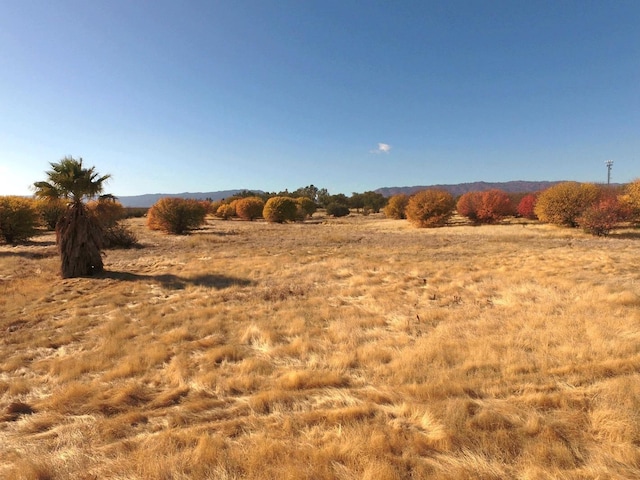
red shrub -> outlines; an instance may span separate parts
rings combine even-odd
[[[538,197],[534,194],[529,194],[522,198],[517,207],[517,214],[523,218],[532,219],[538,219],[534,211],[535,205]]]

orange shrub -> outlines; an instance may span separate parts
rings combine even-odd
[[[38,216],[34,201],[32,199],[16,196],[5,196],[0,198],[0,237],[7,243],[13,244],[25,241],[35,235]]]
[[[534,212],[541,221],[554,224],[574,227],[578,225],[577,220],[587,208],[596,202],[600,196],[600,190],[595,184],[584,184],[576,182],[563,182],[547,189],[540,193],[534,209]]]
[[[317,206],[315,202],[307,197],[303,196],[297,198],[296,201],[298,205],[298,209],[299,217],[304,219],[312,216],[317,210]]]
[[[283,223],[289,221],[295,221],[298,214],[298,203],[293,198],[287,197],[278,196],[269,198],[265,204],[263,211],[263,216],[268,222]]]
[[[174,198],[169,197],[161,199],[149,209],[147,224],[150,229],[163,231],[167,233],[176,234],[183,234],[204,224],[206,215],[206,209],[202,202],[190,199]]]
[[[262,216],[263,211],[265,202],[259,197],[246,197],[244,198],[238,199],[235,205],[235,212],[238,217],[242,219],[251,221]]]
[[[455,200],[449,192],[443,190],[433,189],[418,192],[410,197],[406,209],[406,215],[410,222],[419,227],[432,227],[443,226],[452,215],[455,207]]]
[[[517,214],[523,218],[532,219],[536,219],[537,217],[535,214],[534,210],[537,199],[537,196],[534,194],[528,194],[522,198],[518,204],[517,209]]]
[[[405,219],[406,215],[405,211],[409,201],[409,196],[405,194],[398,194],[390,197],[387,204],[384,209],[384,213],[387,218],[400,219]]]

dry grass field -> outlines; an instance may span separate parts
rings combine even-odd
[[[288,225],[210,220],[205,229],[179,238],[145,230],[142,219],[129,219],[144,248],[106,252],[106,273],[98,278],[60,280],[53,235],[39,236],[29,246],[0,246],[0,479],[420,479],[639,479],[640,470],[640,231],[626,230],[602,239],[547,225],[460,226],[422,230],[374,215]]]

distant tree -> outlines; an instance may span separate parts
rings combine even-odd
[[[388,202],[384,210],[385,217],[396,219],[405,219],[406,215],[405,211],[409,200],[409,196],[405,194],[398,194],[389,198]]]
[[[298,189],[291,193],[291,196],[295,198],[303,197],[307,197],[315,203],[317,202],[318,198],[319,189],[312,184],[305,187],[298,188]]]
[[[147,220],[147,224],[150,229],[162,231],[166,233],[181,235],[201,226],[205,221],[207,210],[205,203],[196,200],[171,197],[167,197],[161,199],[149,209]]]
[[[437,189],[430,189],[422,191],[416,193],[410,197],[406,209],[406,215],[410,222],[419,227],[436,227],[445,225],[447,221],[453,213],[455,206],[455,200],[449,192]]]
[[[331,195],[329,198],[329,201],[327,205],[331,203],[336,204],[347,206],[351,205],[350,204],[349,199],[346,195],[340,193],[340,194]]]
[[[365,194],[353,192],[351,196],[348,200],[348,207],[355,209],[359,213],[361,209],[365,208]]]
[[[523,218],[532,219],[537,219],[537,217],[534,210],[537,199],[537,196],[534,194],[528,194],[522,198],[518,204],[517,209],[517,214]]]
[[[326,208],[327,214],[336,217],[343,217],[349,215],[350,211],[348,206],[345,204],[335,202],[331,202]]]
[[[371,191],[367,191],[362,194],[363,198],[364,208],[374,213],[378,213],[387,203],[387,199],[382,194],[375,192]]]
[[[110,175],[101,176],[95,171],[95,167],[84,168],[82,158],[66,157],[59,162],[50,164],[52,169],[47,172],[48,180],[34,183],[36,196],[40,198],[67,199],[69,203],[67,210],[56,226],[56,233],[58,246],[61,257],[61,276],[65,278],[92,275],[103,270],[101,251],[103,240],[103,231],[97,219],[87,211],[84,200],[98,197],[103,191],[105,182],[109,179]]]
[[[13,244],[23,242],[35,235],[38,216],[36,207],[32,199],[16,196],[2,196],[0,199],[0,236],[6,243]]]
[[[263,211],[265,203],[260,197],[254,197],[249,197],[243,198],[237,201],[235,208],[237,216],[242,219],[251,221],[262,216]]]
[[[322,207],[325,208],[330,202],[331,204],[331,196],[326,188],[323,188],[318,190],[316,197],[316,203]]]
[[[277,196],[269,199],[265,204],[263,211],[263,216],[268,222],[277,223],[282,223],[296,220],[298,213],[298,203],[293,198],[286,196]]]
[[[593,184],[573,182],[563,182],[547,189],[540,193],[535,206],[534,211],[540,221],[554,224],[574,227],[578,226],[578,219],[583,212],[590,206],[596,202],[600,196],[600,191],[598,187]]]

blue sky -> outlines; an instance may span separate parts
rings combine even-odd
[[[0,194],[30,194],[29,185],[44,178],[49,165],[69,154],[113,176],[107,190],[117,195],[211,191],[242,188],[278,191],[313,184],[335,193],[361,192],[382,187],[442,184],[478,181],[539,180],[606,181],[605,160],[613,159],[612,181],[629,182],[640,175],[640,0],[575,1],[509,0],[439,1],[285,0],[155,1],[129,0],[0,0]]]

